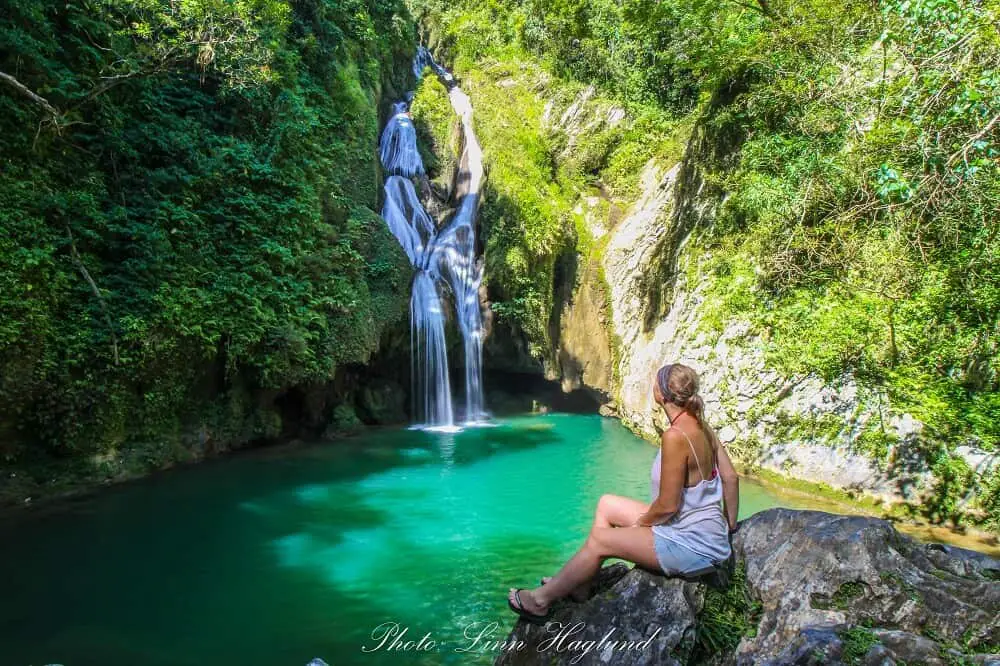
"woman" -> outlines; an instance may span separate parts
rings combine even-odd
[[[738,476],[723,445],[704,419],[704,402],[698,393],[699,383],[697,373],[686,365],[670,364],[659,369],[653,388],[654,401],[662,407],[671,425],[661,435],[661,444],[651,469],[651,504],[616,495],[603,495],[598,503],[591,531],[582,548],[552,577],[542,579],[542,586],[531,589],[510,589],[508,602],[511,609],[531,622],[544,623],[554,600],[570,595],[579,600],[586,597],[591,580],[607,558],[614,557],[631,561],[647,569],[671,575],[685,574],[718,565],[730,556],[730,533],[736,529],[738,509]]]

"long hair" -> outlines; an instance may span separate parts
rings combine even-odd
[[[700,427],[708,438],[713,450],[717,450],[720,440],[712,427],[707,423],[704,413],[705,408],[704,401],[699,392],[700,384],[697,372],[688,366],[681,364],[669,364],[661,367],[657,373],[657,382],[659,389],[665,400],[672,403],[690,413],[698,422]]]

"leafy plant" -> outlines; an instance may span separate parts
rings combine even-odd
[[[712,586],[706,586],[704,604],[698,616],[695,643],[689,663],[706,663],[710,658],[733,653],[743,636],[754,638],[762,609],[762,605],[753,595],[747,585],[745,563],[741,561],[735,564],[730,582],[725,588],[719,589]]]

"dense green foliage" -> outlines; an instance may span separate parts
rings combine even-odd
[[[561,307],[555,293],[569,277],[565,265],[575,252],[586,253],[593,240],[576,205],[582,195],[606,194],[619,201],[635,195],[639,172],[652,155],[680,155],[676,125],[657,108],[643,107],[634,123],[613,125],[601,123],[566,130],[557,120],[575,104],[584,109],[583,115],[610,109],[615,103],[605,95],[587,95],[585,85],[552,77],[522,52],[506,50],[477,62],[456,54],[455,70],[476,105],[475,122],[477,135],[483,146],[487,176],[480,215],[485,246],[486,278],[494,313],[515,335],[524,334],[531,354],[544,362],[554,359],[553,320]],[[432,99],[441,92],[440,83],[425,81],[418,90],[413,109],[419,132],[423,126],[428,145],[444,145],[443,100]],[[603,190],[594,190],[599,181]]]
[[[460,134],[458,130],[458,122],[450,103],[446,89],[429,67],[424,70],[410,106],[410,110],[416,131],[418,148],[428,177],[446,189],[452,186],[451,180],[458,166]]]
[[[554,300],[553,285],[557,259],[561,253],[574,247],[575,238],[570,206],[571,198],[555,177],[550,150],[540,119],[542,108],[536,97],[521,86],[499,87],[496,83],[507,78],[513,71],[500,62],[469,73],[462,82],[466,90],[476,101],[477,109],[504,108],[503,114],[479,111],[476,116],[476,132],[482,144],[491,147],[485,153],[487,176],[480,216],[482,221],[486,263],[485,269],[494,309],[500,319],[525,332],[537,357],[550,353],[552,343],[548,323]]]
[[[901,0],[834,2],[827,0],[708,1],[594,0],[451,2],[419,0],[415,11],[433,27],[431,35],[462,71],[525,57],[562,81],[592,84],[627,108],[634,122],[651,115],[662,125],[697,128],[699,143],[691,145],[685,158],[699,170],[718,203],[709,228],[694,229],[698,240],[689,244],[689,279],[709,281],[704,322],[718,326],[737,317],[749,319],[765,340],[769,363],[792,376],[817,375],[830,382],[854,376],[871,402],[910,412],[924,423],[925,464],[936,472],[941,506],[930,507],[936,518],[952,517],[974,489],[985,516],[998,514],[997,479],[982,479],[962,468],[953,448],[963,442],[994,450],[1000,441],[1000,250],[996,212],[1000,207],[1000,39],[996,30],[1000,7],[996,1]],[[608,155],[641,147],[643,141],[619,131],[584,171],[593,180],[610,176]],[[894,450],[886,433],[868,432],[858,446],[879,459]],[[575,148],[574,155],[587,155],[594,143]],[[634,159],[625,171],[634,174],[643,161]],[[642,153],[669,157],[669,148]],[[649,131],[648,144],[663,141]],[[628,182],[617,191],[627,197]]]
[[[878,638],[871,630],[865,627],[850,627],[838,632],[842,642],[842,659],[845,664],[852,665],[861,664],[868,651],[878,643]]]
[[[343,364],[366,361],[377,347],[383,329],[404,317],[409,275],[407,260],[377,214],[381,179],[377,160],[378,110],[385,86],[396,96],[405,83],[415,39],[409,15],[397,0],[198,0],[183,3],[95,0],[65,3],[19,0],[5,4],[0,33],[0,156],[0,439],[0,462],[23,462],[55,456],[115,463],[132,449],[157,465],[192,443],[227,445],[279,433],[282,424],[273,398],[289,388],[329,383]]]

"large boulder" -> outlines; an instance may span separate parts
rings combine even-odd
[[[554,604],[551,622],[544,626],[518,621],[506,644],[523,646],[500,653],[496,665],[554,664],[671,664],[708,663],[733,665],[854,664],[889,666],[896,664],[1000,664],[1000,606],[1000,561],[973,551],[937,544],[924,544],[896,531],[890,522],[876,518],[774,508],[742,521],[733,541],[734,560],[728,564],[746,573],[734,578],[757,604],[749,630],[733,651],[706,656],[705,646],[695,646],[699,631],[710,618],[701,616],[707,594],[726,594],[707,589],[705,584],[675,579],[620,563],[601,569],[592,598],[582,604],[564,600]]]
[[[747,584],[763,607],[756,637],[742,639],[735,656],[736,664],[850,663],[861,645],[871,644],[865,654],[880,655],[873,663],[947,663],[964,660],[969,663],[991,663],[984,653],[1000,647],[1000,562],[977,552],[938,544],[923,544],[897,531],[888,521],[866,517],[774,508],[755,515],[743,522],[734,540],[734,555],[745,563]]]
[[[505,643],[509,648],[499,654],[495,666],[518,666],[533,664],[582,666],[600,664],[635,666],[646,664],[673,666],[685,664],[694,642],[695,619],[703,604],[704,585],[664,577],[637,567],[631,569],[621,562],[600,569],[590,599],[583,603],[575,603],[565,600],[554,602],[550,621],[544,625],[536,625],[523,620],[519,621]]]

